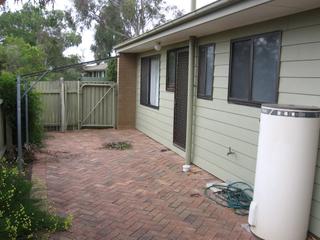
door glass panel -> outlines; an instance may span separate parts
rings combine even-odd
[[[174,51],[172,51],[168,53],[168,60],[167,65],[168,69],[167,84],[167,89],[171,89],[171,90],[175,88],[176,69],[176,52]]]

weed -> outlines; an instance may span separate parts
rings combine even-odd
[[[32,182],[27,180],[24,175],[19,173],[16,167],[7,166],[7,161],[1,159],[0,166],[0,239],[7,239],[11,240],[20,239],[39,239],[43,233],[49,233],[66,230],[71,226],[72,216],[62,217],[51,213],[44,207],[44,200],[33,197],[32,190],[33,186]]]
[[[132,148],[132,147],[131,143],[124,141],[120,141],[118,142],[113,142],[104,144],[103,147],[107,149],[124,150],[126,150]]]

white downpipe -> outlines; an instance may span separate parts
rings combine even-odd
[[[196,0],[189,0],[191,1],[190,10],[191,12],[196,10]]]
[[[188,88],[187,109],[187,119],[186,140],[186,151],[185,166],[184,164],[183,169],[184,173],[189,171],[191,167],[192,157],[192,137],[193,115],[193,111],[194,85],[194,70],[195,44],[196,38],[194,37],[190,37],[189,42],[189,51],[188,72]]]

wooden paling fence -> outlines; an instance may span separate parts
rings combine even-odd
[[[42,106],[42,118],[43,124],[47,129],[64,131],[67,129],[79,129],[85,127],[115,127],[116,84],[113,82],[101,82],[67,81],[59,80],[57,81],[40,81],[36,86],[34,91],[38,92],[40,95]]]

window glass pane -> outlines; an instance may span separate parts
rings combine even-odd
[[[207,47],[207,54],[206,69],[207,67],[206,74],[206,83],[205,94],[207,97],[211,97],[212,93],[213,83],[213,77],[214,59],[214,49],[213,45]]]
[[[232,43],[232,47],[231,80],[231,86],[230,97],[242,100],[249,100],[249,88],[250,84],[249,84],[251,76],[250,75],[250,62],[251,52],[251,40],[243,40],[245,41],[240,41]]]
[[[276,102],[278,83],[278,69],[279,61],[280,37],[280,33],[270,33],[272,34],[267,34],[254,39],[254,54],[253,61],[254,59],[253,70],[252,95],[252,100],[265,103],[274,103]]]
[[[169,51],[167,58],[168,56],[167,65],[168,69],[167,84],[167,89],[174,89],[175,85],[176,67],[176,53],[175,51],[171,51],[170,53]]]
[[[149,101],[150,105],[159,107],[159,78],[160,70],[159,57],[153,57],[152,59],[151,57],[150,74],[150,80],[149,97]]]
[[[198,96],[203,97],[205,94],[206,70],[206,47],[200,47],[199,50],[199,60],[198,83]]]
[[[142,58],[141,61],[141,67],[140,92],[140,103],[143,104],[148,104],[148,93],[149,75],[149,65],[150,59],[148,58]]]

